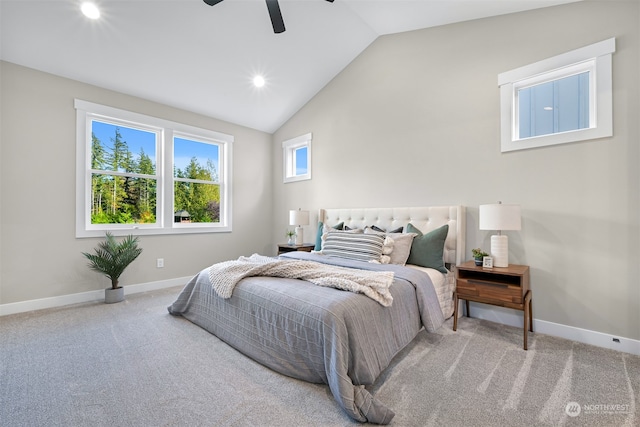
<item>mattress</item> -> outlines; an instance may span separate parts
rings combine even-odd
[[[434,269],[406,264],[407,267],[426,273],[430,278],[433,284],[444,318],[447,319],[453,315],[454,311],[454,303],[453,294],[455,290],[455,274],[450,271],[446,274],[444,274]]]

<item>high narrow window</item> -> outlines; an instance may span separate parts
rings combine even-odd
[[[310,133],[283,142],[283,180],[285,183],[311,179],[311,144],[312,134]]]

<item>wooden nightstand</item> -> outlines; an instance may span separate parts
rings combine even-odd
[[[278,244],[278,255],[288,252],[299,251],[310,252],[314,249],[315,245],[316,244],[308,243],[304,243],[301,245],[291,245],[284,243],[286,244]]]
[[[457,330],[458,309],[459,299],[465,300],[467,316],[469,316],[469,301],[477,302],[510,308],[524,311],[524,350],[527,350],[527,329],[533,333],[532,306],[532,294],[529,288],[529,266],[512,264],[507,267],[484,268],[480,266],[476,266],[474,261],[468,261],[456,267],[456,290],[454,294],[454,318],[453,331]]]

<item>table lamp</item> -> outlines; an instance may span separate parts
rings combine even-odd
[[[304,240],[303,237],[303,230],[302,225],[309,225],[309,211],[303,211],[300,209],[296,210],[290,210],[289,217],[289,225],[296,225],[295,232],[296,233],[295,242],[296,245],[302,245]]]
[[[506,204],[499,202],[496,204],[479,205],[479,226],[480,230],[496,230],[499,234],[491,236],[491,255],[493,258],[493,267],[508,267],[508,236],[500,234],[504,230],[521,230],[521,212],[520,205]]]

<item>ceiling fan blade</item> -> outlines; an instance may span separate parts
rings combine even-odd
[[[266,0],[268,10],[273,27],[274,33],[281,33],[285,31],[285,27],[281,11],[279,5],[278,0]],[[213,6],[223,1],[224,0],[203,0],[208,6]],[[333,4],[334,0],[325,0]]]
[[[285,27],[282,15],[280,9],[279,5],[278,0],[266,0],[267,5],[273,28],[275,33],[281,33],[285,31]]]

